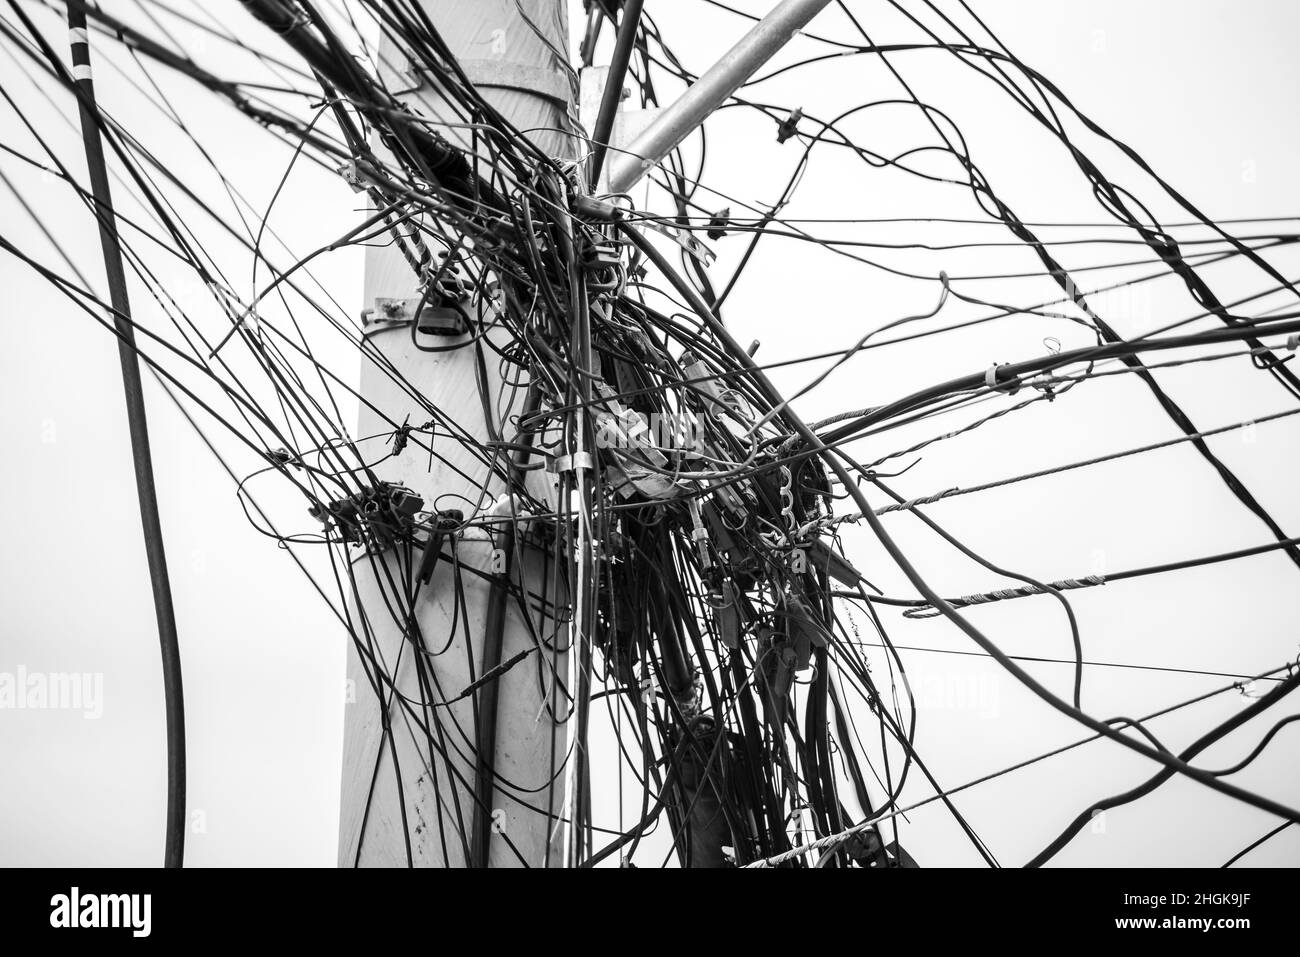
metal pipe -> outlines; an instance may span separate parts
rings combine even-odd
[[[679,144],[818,13],[829,4],[830,0],[784,0],[758,23],[676,101],[669,106],[629,145],[609,162],[609,188],[611,193],[625,193]]]

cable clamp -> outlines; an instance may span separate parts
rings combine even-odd
[[[569,455],[558,456],[548,462],[548,471],[559,474],[575,471],[581,469],[590,470],[594,468],[594,460],[590,452],[580,451]]]
[[[798,125],[803,116],[802,108],[795,108],[786,118],[779,122],[777,134],[777,143],[784,143],[798,133]]]
[[[710,538],[709,530],[705,527],[700,502],[696,499],[692,498],[687,500],[687,507],[692,523],[690,538],[697,544],[702,567],[708,570],[714,566],[709,552],[708,545]]]
[[[359,193],[367,191],[369,184],[354,160],[338,167],[337,171],[354,192]]]
[[[999,376],[1002,370],[1010,368],[1008,364],[1001,364],[993,363],[985,373],[985,384],[987,388],[1013,395],[1020,390],[1021,382],[1019,378],[1013,376],[1008,380],[999,385]]]

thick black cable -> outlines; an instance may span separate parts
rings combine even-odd
[[[598,113],[592,134],[592,148],[588,173],[589,186],[594,190],[599,180],[624,87],[624,81],[639,28],[644,0],[625,0],[617,29],[616,44],[606,78]]]
[[[100,133],[100,122],[92,80],[84,0],[69,0],[68,9],[73,75],[77,88],[84,145],[93,197],[99,212],[99,232],[118,340],[136,484],[162,657],[167,741],[167,803],[165,832],[164,867],[183,867],[186,805],[186,757],[183,689],[179,644],[154,478],[140,369],[135,346],[128,291]]]

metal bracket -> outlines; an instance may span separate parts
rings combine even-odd
[[[547,471],[558,474],[583,469],[590,470],[594,468],[594,460],[590,452],[580,451],[569,455],[565,455],[549,460]]]
[[[372,308],[363,311],[361,317],[364,324],[408,321],[414,318],[414,312],[420,303],[420,298],[384,297],[376,297]]]
[[[377,297],[372,308],[364,310],[361,316],[363,324],[396,323],[415,321],[419,332],[428,335],[451,337],[462,335],[469,330],[459,309],[439,304],[431,299],[426,301],[417,318],[415,312],[421,302],[421,297]]]

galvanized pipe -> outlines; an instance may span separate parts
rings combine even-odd
[[[679,144],[818,13],[829,4],[830,0],[783,0],[780,4],[758,23],[678,99],[664,110],[624,151],[613,155],[609,162],[609,189],[611,193],[624,193]]]

